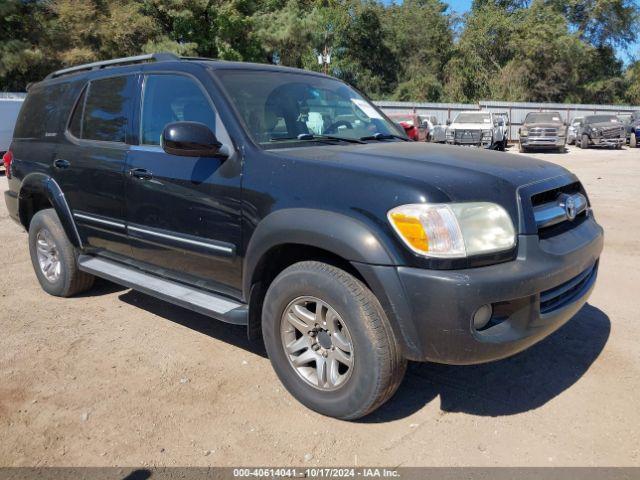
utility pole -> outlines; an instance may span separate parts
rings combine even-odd
[[[328,74],[329,65],[331,62],[331,50],[327,47],[326,43],[325,45],[322,53],[317,55],[318,63],[318,64],[322,66],[323,68],[323,73]]]

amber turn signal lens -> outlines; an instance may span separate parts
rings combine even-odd
[[[398,212],[390,213],[390,217],[394,225],[403,238],[415,249],[427,252],[429,247],[428,242],[428,238],[419,219],[415,217],[406,215]]]

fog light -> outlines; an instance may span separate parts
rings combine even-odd
[[[478,308],[474,314],[473,319],[473,325],[476,330],[480,330],[486,326],[489,322],[491,318],[493,311],[493,307],[489,304],[485,304]]]

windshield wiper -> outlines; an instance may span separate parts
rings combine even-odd
[[[376,140],[381,141],[379,140],[398,139],[404,141],[409,141],[409,139],[398,135],[392,134],[383,134],[378,132],[373,135],[361,137],[360,138],[361,141],[372,140]]]
[[[286,140],[317,141],[342,141],[350,143],[357,143],[362,144],[366,142],[358,139],[337,136],[325,135],[318,135],[302,133],[295,137],[277,137],[269,139],[271,142]]]

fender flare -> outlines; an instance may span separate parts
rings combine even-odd
[[[25,204],[32,195],[44,195],[55,210],[60,220],[62,226],[70,242],[77,248],[82,248],[82,242],[65,196],[57,182],[51,177],[43,173],[37,172],[28,175],[23,179],[18,199],[18,209],[20,221],[25,228],[28,228],[28,218],[29,212]]]
[[[276,211],[266,216],[258,225],[251,237],[244,257],[243,274],[243,294],[249,295],[255,271],[260,261],[269,250],[282,244],[297,244],[324,249],[351,262],[380,265],[395,265],[400,264],[397,255],[389,241],[385,241],[384,236],[360,220],[340,213],[322,210],[303,208],[290,208]]]

